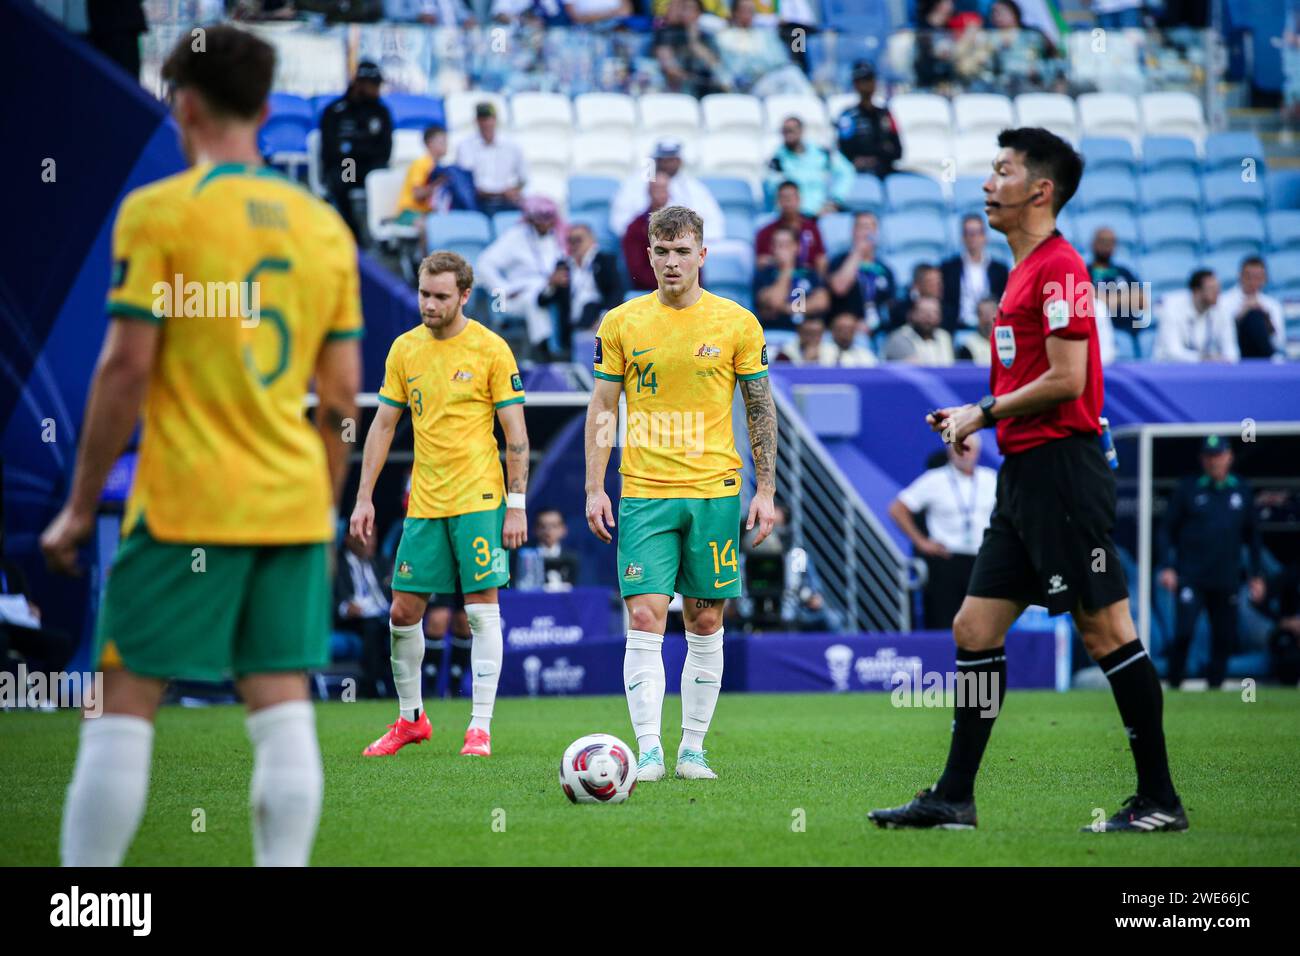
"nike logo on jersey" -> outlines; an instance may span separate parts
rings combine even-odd
[[[738,578],[733,578],[726,581],[719,581],[715,579],[714,585],[715,589],[719,589],[728,585],[735,582]]]
[[[640,350],[633,349],[632,354],[633,357],[638,357],[649,352],[649,351],[653,351],[655,347],[651,347],[646,349]]]
[[[407,383],[409,384],[417,380],[421,375],[416,376],[407,378]]]

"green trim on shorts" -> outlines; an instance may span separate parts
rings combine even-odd
[[[666,594],[681,593],[684,597],[717,599],[739,597],[742,592],[738,562],[740,527],[740,497],[734,495],[720,498],[622,498],[619,505],[617,569],[622,597],[648,593]]]
[[[404,409],[408,408],[408,404],[396,401],[381,394],[377,394],[378,401],[393,407]]]
[[[599,379],[607,381],[618,382],[623,382],[624,380],[623,376],[619,376],[613,375],[599,371],[594,371],[594,376]]]
[[[392,582],[392,590],[421,594],[455,593],[458,589],[467,594],[506,586],[510,580],[508,553],[502,546],[502,531],[506,507],[504,501],[494,509],[439,518],[405,518],[395,561]]]

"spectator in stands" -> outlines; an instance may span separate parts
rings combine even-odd
[[[543,561],[544,577],[543,589],[550,591],[570,589],[578,583],[580,572],[580,557],[577,551],[563,547],[569,531],[562,512],[553,506],[539,510],[535,524],[535,531],[538,552]]]
[[[598,247],[591,227],[584,223],[574,223],[569,226],[565,239],[565,254],[558,265],[549,296],[543,294],[542,303],[556,307],[555,352],[566,360],[571,353],[571,335],[574,328],[593,328],[604,313],[622,302],[624,291],[616,256],[612,253],[602,252]]]
[[[380,98],[383,76],[377,65],[368,60],[358,64],[356,73],[345,94],[326,106],[321,117],[321,174],[332,201],[356,237],[361,237],[363,218],[359,219],[354,210],[352,194],[357,191],[364,197],[364,181],[370,171],[387,167],[391,151],[393,123],[390,111]]]
[[[815,269],[798,266],[799,241],[794,230],[780,225],[771,236],[772,264],[758,270],[754,277],[755,301],[759,318],[767,329],[793,329],[793,317],[802,314],[824,316],[830,306],[830,295]]]
[[[619,21],[636,13],[630,0],[563,0],[563,6],[569,22],[574,25],[591,27],[602,26],[614,26]]]
[[[1158,327],[1154,355],[1155,361],[1178,362],[1224,361],[1234,363],[1240,359],[1235,321],[1219,306],[1220,283],[1210,269],[1197,269],[1191,275],[1188,289],[1169,293],[1163,297],[1158,308]]]
[[[810,216],[818,216],[839,210],[848,196],[855,174],[852,166],[839,150],[829,151],[822,147],[805,141],[802,122],[797,116],[789,116],[783,122],[781,132],[783,142],[769,162],[769,185],[773,187],[782,181],[793,181],[800,190],[802,212]]]
[[[776,357],[777,361],[788,362],[794,366],[819,365],[834,365],[835,347],[825,339],[826,328],[824,319],[819,315],[804,314],[792,316],[795,325],[796,337],[783,345]]]
[[[388,696],[388,676],[391,672],[390,664],[389,617],[391,598],[384,585],[387,574],[376,555],[376,535],[364,539],[347,534],[340,547],[335,578],[335,628],[356,634],[362,643],[361,662],[362,672],[358,695],[364,698],[378,698]]]
[[[914,69],[917,88],[923,90],[939,89],[952,84],[956,81],[955,59],[957,55],[957,45],[948,28],[948,22],[953,16],[955,6],[953,0],[921,0],[917,8],[917,24],[914,34]]]
[[[887,108],[878,107],[873,103],[876,87],[876,70],[869,62],[861,61],[854,65],[852,77],[855,91],[860,99],[857,105],[847,110],[838,117],[836,124],[839,151],[850,161],[857,173],[869,173],[883,178],[894,171],[894,165],[902,156],[901,141],[894,121]]]
[[[540,196],[529,196],[523,201],[523,218],[504,232],[480,254],[475,267],[494,305],[499,301],[503,314],[523,317],[526,324],[528,339],[534,350],[544,358],[550,358],[549,344],[556,330],[555,322],[549,303],[553,302],[558,287],[568,279],[567,268],[561,265],[562,250],[557,240],[558,209],[551,199]]]
[[[667,89],[672,92],[681,92],[697,97],[726,91],[720,76],[721,61],[717,45],[713,38],[701,30],[699,22],[702,11],[700,0],[670,0],[662,25],[654,32],[653,51],[663,73]]]
[[[966,336],[957,351],[957,361],[970,361],[976,365],[987,367],[991,364],[991,338],[998,310],[998,300],[987,298],[980,300],[977,306],[978,327],[976,333]]]
[[[748,544],[751,536],[741,535],[742,549],[745,558],[746,596],[737,602],[744,617],[769,618],[761,623],[781,623],[801,630],[834,631],[840,628],[843,620],[837,611],[827,606],[823,596],[824,589],[816,572],[813,557],[795,540],[788,507],[782,502],[776,502],[773,532],[759,545]],[[774,573],[767,567],[759,567],[764,562],[772,562],[778,557],[782,559]],[[775,614],[754,605],[764,602],[776,603]]]
[[[989,10],[990,30],[983,32],[981,40],[988,45],[987,70],[984,79],[993,87],[1010,95],[1054,86],[1063,76],[1063,65],[1052,43],[1042,31],[1024,23],[1020,6],[1013,0],[995,0]]]
[[[927,262],[914,264],[910,284],[904,289],[900,289],[900,299],[894,303],[888,327],[890,330],[900,327],[905,321],[912,303],[921,297],[933,297],[942,303],[944,290],[942,272],[939,267]]]
[[[425,129],[423,136],[427,152],[414,160],[408,170],[397,205],[396,218],[399,223],[423,225],[424,217],[432,212],[476,209],[476,195],[472,176],[469,171],[455,165],[444,165],[443,161],[447,153],[447,134],[444,126],[432,125]]]
[[[698,179],[683,171],[682,143],[677,139],[663,138],[656,142],[652,155],[656,175],[662,173],[668,176],[668,205],[681,205],[693,210],[703,219],[705,246],[725,237],[725,219],[719,205],[710,190]],[[644,174],[637,173],[625,178],[611,204],[610,229],[616,235],[623,235],[629,224],[645,209],[647,184]]]
[[[748,93],[757,81],[791,64],[790,48],[782,42],[777,31],[755,25],[755,0],[736,0],[733,6],[728,26],[717,34],[716,39],[726,83],[735,92]]]
[[[467,28],[472,28],[477,25],[477,19],[467,0],[417,0],[416,18],[419,22],[432,26],[441,26]]]
[[[796,183],[786,180],[781,183],[777,190],[778,217],[758,231],[755,240],[756,267],[762,269],[773,264],[772,238],[777,228],[786,228],[797,236],[797,254],[796,263],[799,268],[812,271],[823,277],[827,274],[826,252],[816,218],[801,213],[799,188]]]
[[[479,209],[490,217],[497,212],[521,208],[523,189],[527,178],[523,154],[518,145],[498,134],[496,110],[491,102],[480,102],[475,109],[477,132],[461,143],[456,153],[456,165],[469,170],[473,177]]]
[[[860,321],[854,314],[845,312],[835,315],[831,322],[830,329],[831,341],[820,357],[819,364],[826,366],[845,367],[875,367],[879,362],[871,350],[858,344],[857,337],[860,330]]]
[[[1104,310],[1114,330],[1132,336],[1135,354],[1139,354],[1137,350],[1139,329],[1145,326],[1145,321],[1134,321],[1143,315],[1147,306],[1142,285],[1130,269],[1115,262],[1116,235],[1110,227],[1096,229],[1092,239],[1092,261],[1088,267],[1099,311]]]
[[[979,464],[980,440],[977,432],[965,440],[965,452],[950,444],[946,444],[948,463],[943,466],[927,470],[899,493],[889,506],[888,513],[912,544],[916,554],[924,559],[928,573],[923,595],[924,627],[933,630],[948,630],[964,598],[982,537],[989,524],[996,498],[997,472],[993,469]],[[915,519],[924,513],[927,533],[922,533]]]
[[[891,333],[886,341],[884,355],[886,360],[925,366],[951,366],[955,358],[951,337],[947,331],[941,327],[941,311],[938,298],[928,295],[921,295],[913,301],[907,315],[907,324]]]
[[[20,565],[6,557],[0,557],[0,672],[7,670],[15,656],[23,660],[30,671],[51,674],[64,670],[76,652],[79,640],[63,630],[49,628],[43,624],[41,608],[32,600],[27,579]],[[3,528],[0,526],[0,552],[3,548]]]
[[[1261,574],[1261,542],[1254,512],[1254,497],[1247,482],[1230,473],[1234,458],[1230,442],[1215,434],[1206,437],[1201,450],[1201,474],[1183,478],[1170,500],[1161,532],[1158,554],[1166,559],[1157,579],[1162,587],[1177,595],[1175,637],[1168,651],[1168,686],[1178,690],[1185,675],[1186,656],[1202,608],[1208,612],[1211,630],[1211,653],[1207,676],[1210,689],[1217,689],[1225,678],[1228,658],[1236,641],[1239,591],[1245,570],[1252,602],[1262,601],[1266,590]],[[1245,547],[1250,561],[1244,570],[1240,559]]]
[[[807,46],[807,37],[818,32],[818,23],[820,3],[815,0],[777,0],[773,4],[777,12],[779,33],[782,43],[791,51],[793,59],[804,73],[808,73]]]
[[[855,315],[869,333],[887,326],[889,305],[896,293],[896,282],[891,269],[876,259],[878,223],[873,213],[865,212],[855,216],[850,250],[836,257],[830,265],[828,283],[832,297],[831,310],[833,315],[848,312]]]
[[[227,4],[230,9],[231,20],[291,20],[297,18],[298,14],[293,0],[237,0],[233,5]],[[101,0],[105,3],[111,3],[115,0]]]
[[[1293,686],[1300,682],[1300,565],[1293,564],[1283,567],[1281,571],[1267,581],[1265,594],[1257,603],[1259,612],[1274,623],[1268,638],[1272,674],[1281,684]]]
[[[621,246],[624,260],[627,266],[632,289],[651,291],[657,289],[657,279],[649,261],[648,252],[649,245],[648,224],[651,215],[668,204],[670,176],[664,172],[657,172],[648,183],[649,206],[628,224],[623,234]]]
[[[999,300],[1006,285],[1009,270],[1004,262],[989,257],[984,217],[978,214],[970,213],[962,217],[961,228],[962,249],[960,253],[944,261],[940,266],[943,295],[943,327],[951,333],[963,328],[974,328],[978,325],[977,303],[988,296]]]
[[[1262,258],[1252,255],[1242,260],[1237,285],[1220,295],[1218,307],[1234,321],[1241,358],[1258,358],[1285,357],[1286,343],[1285,319],[1281,303],[1275,298],[1263,292],[1267,279],[1267,268]]]

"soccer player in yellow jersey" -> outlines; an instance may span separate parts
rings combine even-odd
[[[473,286],[473,268],[460,256],[443,250],[423,259],[417,276],[421,324],[397,338],[389,351],[379,407],[366,439],[357,498],[350,525],[351,534],[367,539],[375,533],[372,492],[403,411],[411,411],[415,441],[410,500],[393,571],[390,629],[394,683],[399,697],[399,716],[386,733],[362,751],[367,756],[390,756],[409,743],[427,741],[433,732],[422,704],[423,619],[431,593],[455,593],[459,579],[471,632],[472,712],[461,755],[490,757],[490,725],[504,649],[497,590],[509,581],[506,549],[518,548],[526,539],[525,497],[529,459],[522,381],[506,341],[462,312]],[[507,494],[493,427],[494,414],[500,421],[506,441]]]
[[[699,273],[705,259],[702,219],[692,209],[669,205],[650,217],[648,257],[657,279],[658,290],[608,311],[599,327],[595,344],[595,384],[586,421],[586,516],[592,532],[603,542],[612,541],[613,509],[604,488],[620,393],[627,398],[626,444],[620,468],[623,479],[619,511],[618,570],[629,619],[624,668],[626,695],[639,750],[638,781],[661,780],[665,772],[661,735],[661,714],[665,685],[662,651],[668,605],[674,592],[682,593],[687,655],[681,678],[683,735],[676,762],[677,777],[712,779],[703,744],[717,702],[723,670],[723,606],[726,598],[742,594],[737,556],[741,460],[733,444],[732,403],[737,381],[743,393],[757,484],[745,530],[758,526],[755,544],[770,534],[775,518],[776,417],[767,376],[767,354],[762,329],[751,311],[700,288]]]
[[[190,170],[133,191],[123,203],[114,228],[110,324],[91,387],[69,500],[41,538],[47,561],[56,570],[76,572],[78,545],[89,536],[106,474],[126,445],[142,409],[144,421],[135,476],[97,627],[93,664],[104,672],[102,717],[83,720],[78,755],[62,819],[61,857],[66,866],[120,865],[143,816],[149,781],[154,718],[169,678],[211,681],[233,676],[245,704],[253,754],[251,797],[255,860],[260,865],[306,865],[314,840],[322,800],[322,769],[305,671],[328,663],[331,594],[328,556],[347,458],[341,430],[355,414],[361,323],[355,243],[339,215],[297,185],[262,165],[257,145],[275,65],[274,48],[250,34],[224,25],[207,28],[201,52],[186,33],[161,67]],[[320,400],[314,429],[303,410],[312,379]]]

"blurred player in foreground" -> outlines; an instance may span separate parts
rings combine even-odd
[[[91,387],[71,494],[40,542],[53,569],[76,573],[78,545],[88,538],[106,475],[145,412],[137,469],[95,636],[94,665],[104,673],[104,716],[82,722],[80,746],[62,821],[61,854],[65,866],[120,865],[143,816],[149,783],[154,718],[169,678],[218,682],[232,675],[249,712],[246,722],[254,753],[251,793],[255,856],[258,865],[306,865],[313,844],[322,800],[322,768],[305,671],[328,664],[331,587],[328,555],[347,457],[341,429],[355,417],[362,333],[355,244],[338,213],[263,163],[256,145],[276,62],[273,47],[249,34],[225,25],[209,27],[200,53],[186,33],[161,67],[184,151],[193,168],[130,193],[114,224],[110,325]],[[315,430],[302,413],[312,378],[319,397]],[[161,293],[173,284],[208,290],[205,297]]]
[[[623,482],[619,511],[618,573],[629,619],[624,666],[625,687],[639,751],[638,781],[657,781],[665,775],[660,721],[665,687],[662,653],[668,606],[674,592],[681,592],[688,650],[681,678],[683,737],[677,755],[676,776],[686,778],[717,778],[707,763],[703,742],[717,704],[723,668],[723,606],[726,598],[741,596],[736,539],[740,523],[741,460],[733,445],[732,404],[737,381],[743,392],[757,483],[745,529],[759,525],[755,544],[769,535],[775,520],[776,415],[770,388],[763,332],[754,315],[735,303],[701,289],[698,276],[706,255],[701,217],[686,207],[668,206],[651,215],[647,252],[658,281],[658,290],[609,310],[599,327],[595,345],[595,384],[586,419],[586,515],[590,529],[602,542],[612,541],[613,512],[604,484],[611,447],[617,439],[617,408],[621,392],[627,391],[627,439],[620,468]]]
[[[993,330],[990,394],[977,404],[939,409],[926,417],[930,427],[959,448],[981,428],[994,427],[1004,460],[998,475],[995,507],[978,552],[966,596],[953,623],[958,681],[948,764],[937,783],[904,806],[868,814],[880,827],[975,828],[974,781],[1006,689],[1005,635],[1029,604],[1044,605],[1052,615],[1071,612],[1085,647],[1110,682],[1136,764],[1138,789],[1109,820],[1098,820],[1086,830],[1142,832],[1187,829],[1187,819],[1171,781],[1162,722],[1162,694],[1156,671],[1133,626],[1125,576],[1111,536],[1116,506],[1115,480],[1101,445],[1103,381],[1091,283],[1083,260],[1056,228],[1056,217],[1078,188],[1084,162],[1068,143],[1041,127],[1002,130],[992,172],[983,187],[990,226],[1006,235],[1015,257]]]
[[[516,549],[527,539],[525,500],[529,463],[522,380],[509,347],[501,337],[462,312],[473,288],[473,270],[461,256],[440,250],[423,259],[417,276],[421,324],[397,338],[390,349],[377,411],[366,438],[360,481],[349,532],[364,539],[375,534],[372,492],[403,411],[411,410],[415,441],[410,500],[392,576],[391,656],[400,714],[386,733],[363,750],[365,756],[389,756],[408,744],[428,740],[433,731],[422,705],[422,665],[425,649],[423,621],[431,594],[455,594],[458,576],[471,631],[472,713],[461,755],[490,757],[490,727],[504,649],[497,590],[510,580],[505,548]],[[505,434],[508,493],[503,482],[493,422],[495,413]]]

